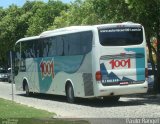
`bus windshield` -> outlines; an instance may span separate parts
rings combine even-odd
[[[100,28],[98,29],[99,35],[100,44],[104,46],[121,46],[134,45],[141,44],[143,41],[143,35],[142,28],[140,27],[128,27],[112,28],[108,28],[104,27],[106,28]]]

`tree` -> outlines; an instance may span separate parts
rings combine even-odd
[[[160,92],[160,83],[158,83],[160,80],[160,46],[160,1],[158,0],[126,0],[126,2],[130,5],[128,6],[131,11],[132,11],[132,15],[131,16],[132,20],[142,23],[142,24],[145,28],[146,32],[147,44],[149,49],[150,57],[150,58],[152,65],[153,71],[154,69],[155,70],[155,64],[153,60],[152,53],[152,51],[158,51],[156,52],[157,56],[157,74],[159,75],[156,75],[155,71],[154,71],[154,74],[156,78],[156,80],[154,84],[154,88],[156,92]],[[157,46],[157,50],[154,50],[151,44],[150,40],[154,35],[157,38],[158,42]]]
[[[21,10],[15,5],[11,5],[6,11],[6,14],[1,18],[0,25],[1,29],[0,27],[0,60],[2,65],[6,64],[7,62],[7,58],[6,56],[8,51],[13,49],[13,47],[15,42],[18,38],[19,37],[16,29],[17,29],[18,20],[21,14]]]
[[[78,25],[88,25],[100,23],[100,20],[99,20],[97,15],[95,14],[93,10],[93,6],[91,2],[88,0],[85,1],[77,0],[74,2],[69,5],[68,4],[68,9],[67,11],[65,10],[60,13],[60,16],[56,17],[54,21],[52,26],[49,28],[52,29],[58,28],[62,27]]]
[[[39,1],[40,2],[34,2],[34,6],[33,4],[31,11],[33,15],[28,21],[29,27],[27,31],[27,35],[31,36],[40,34],[42,32],[48,29],[52,24],[55,18],[56,17],[60,15],[60,12],[67,9],[67,6],[63,3],[60,1],[54,1],[50,0],[48,3],[44,3]]]
[[[61,16],[55,18],[55,20],[52,27],[50,28],[52,29],[74,25],[89,25],[106,23],[117,22],[122,22],[128,20],[130,13],[129,14],[128,4],[124,2],[126,1],[120,0],[84,0],[86,1],[78,0],[74,1],[69,7],[68,11],[63,11],[61,12]]]

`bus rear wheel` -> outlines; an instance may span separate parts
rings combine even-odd
[[[67,101],[70,103],[74,103],[75,101],[74,93],[73,86],[70,84],[68,84],[66,89],[66,93]]]

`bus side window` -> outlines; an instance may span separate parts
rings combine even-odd
[[[50,39],[49,37],[49,57],[56,56],[56,38],[55,37],[51,37]]]
[[[37,59],[39,57],[43,57],[43,40],[42,39],[38,39],[38,42],[36,42],[35,52]]]
[[[63,46],[64,48],[63,42],[64,42],[62,38],[62,36],[57,36],[56,40],[57,48],[56,46],[57,50],[57,56],[63,56],[64,55],[64,51]]]
[[[82,32],[81,35],[81,52],[82,54],[86,54],[91,51],[92,47],[92,36],[93,38],[92,33],[91,31],[86,31],[88,32]]]
[[[49,50],[48,39],[48,38],[44,39],[43,40],[43,48],[44,46],[43,51],[43,57],[48,57]]]
[[[24,51],[21,53],[21,58],[25,59],[26,57],[26,55]]]
[[[64,55],[67,56],[69,55],[69,40],[67,35],[65,36],[63,36],[64,46]]]
[[[81,51],[80,53],[81,49],[81,45],[80,41],[81,43],[80,38],[80,33],[73,33],[75,34],[70,34],[69,37],[69,55],[81,55]]]

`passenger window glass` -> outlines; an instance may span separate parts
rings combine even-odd
[[[70,39],[69,44],[69,54],[72,55],[80,55],[81,47],[81,43],[80,34],[78,33],[73,34],[69,35],[69,41]]]
[[[50,38],[49,39],[49,54],[50,58],[51,56],[55,56],[56,54],[56,38],[52,37]]]
[[[89,52],[90,50],[91,52],[92,46],[92,32],[88,32],[90,31],[81,33],[81,50],[82,54],[85,54]]]
[[[57,46],[57,55],[59,56],[64,55],[63,46],[63,40],[61,36],[57,36],[56,40],[57,44],[56,42]]]
[[[49,52],[49,43],[48,45],[49,41],[48,43],[48,38],[46,38],[42,40],[43,44],[43,57],[47,57]]]
[[[65,56],[69,55],[69,38],[66,34],[66,36],[63,36],[64,44],[64,55],[67,55]]]

